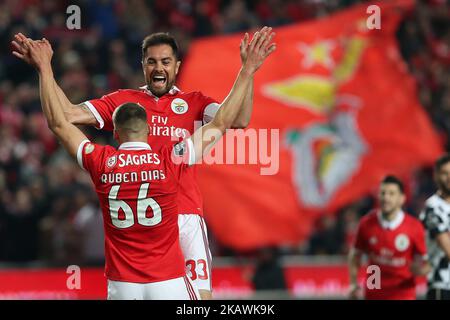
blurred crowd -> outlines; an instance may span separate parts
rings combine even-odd
[[[33,69],[12,55],[10,41],[15,33],[22,32],[32,38],[46,37],[53,44],[55,77],[73,103],[100,96],[120,88],[136,88],[144,84],[140,63],[140,43],[145,36],[155,31],[168,31],[176,37],[182,50],[181,57],[188,51],[191,40],[198,37],[243,31],[267,25],[274,27],[323,16],[360,1],[345,0],[147,0],[116,1],[112,0],[75,1],[37,0],[0,0],[0,174],[0,262],[20,263],[39,260],[54,265],[73,263],[98,265],[103,261],[103,237],[101,214],[88,175],[80,170],[77,166],[59,146],[47,128],[40,111],[37,76]],[[403,23],[398,33],[402,52],[418,83],[420,99],[449,148],[450,118],[450,27],[450,4],[444,0],[420,0],[417,8]],[[314,254],[345,254],[352,240],[359,219],[374,203],[373,197],[369,196],[345,208],[337,215],[325,215],[319,220],[310,240],[296,248],[289,248],[291,253]],[[424,199],[434,191],[430,168],[423,168],[408,179],[409,197],[408,210],[413,214],[417,214]],[[67,30],[66,25],[66,8],[74,3],[81,7],[81,30]],[[84,127],[87,134],[101,143],[113,143],[111,134]],[[233,253],[216,242],[211,234],[213,255],[225,255]]]

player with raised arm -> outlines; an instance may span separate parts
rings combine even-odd
[[[173,37],[165,33],[156,33],[144,38],[142,45],[142,67],[146,85],[136,90],[127,89],[115,91],[100,98],[87,101],[78,106],[71,103],[55,81],[55,86],[67,119],[73,124],[94,125],[99,129],[113,130],[112,116],[115,109],[125,102],[132,102],[140,104],[151,115],[148,119],[150,131],[148,142],[156,150],[185,138],[193,133],[195,121],[208,123],[223,105],[199,92],[183,92],[175,85],[176,79],[181,63],[178,52],[178,45]],[[179,221],[181,247],[184,255],[187,272],[200,290],[202,298],[207,299],[212,297],[211,273],[211,255],[207,239],[207,231],[203,215],[203,203],[198,185],[196,181],[195,166],[185,171],[183,176],[178,199]],[[250,42],[247,32],[241,42],[240,49],[241,58],[243,65],[248,57],[248,50],[252,43],[261,43],[266,51],[262,54],[266,57],[277,48],[271,42],[274,35],[271,28],[265,27],[256,32]],[[253,74],[245,89],[246,93],[242,103],[242,107],[230,128],[244,128],[248,125],[252,111],[253,97]],[[16,52],[16,56],[27,61],[27,50],[23,44],[28,39],[22,34],[17,34],[13,42]]]
[[[434,178],[439,190],[436,193],[426,200],[424,210],[420,213],[420,218],[427,231],[427,244],[432,271],[428,277],[428,284],[427,299],[432,300],[450,300],[450,155],[446,154],[441,157],[435,162],[434,171]]]
[[[404,188],[402,182],[394,176],[386,176],[380,184],[378,193],[380,209],[372,211],[362,218],[359,224],[354,246],[349,255],[349,269],[351,289],[350,294],[350,299],[357,299],[360,290],[357,280],[357,276],[363,254],[367,255],[369,265],[377,267],[372,270],[379,269],[379,279],[374,279],[374,283],[367,284],[364,291],[364,299],[409,300],[416,299],[416,276],[428,273],[430,269],[427,261],[424,229],[419,220],[401,210],[405,200]],[[372,271],[366,277],[372,276]]]
[[[116,108],[112,116],[114,135],[121,144],[118,149],[93,143],[74,125],[67,120],[61,106],[63,102],[57,92],[51,66],[52,50],[47,40],[37,41],[25,40],[23,44],[26,48],[28,61],[39,71],[41,105],[49,127],[72,157],[77,159],[80,166],[89,172],[95,187],[102,209],[105,233],[105,273],[108,280],[108,299],[197,299],[199,295],[195,286],[186,275],[183,255],[180,246],[178,224],[177,193],[183,176],[187,171],[187,167],[195,163],[231,126],[241,110],[242,103],[253,75],[269,54],[268,49],[269,44],[261,38],[249,46],[247,59],[241,68],[234,84],[212,121],[195,131],[193,135],[174,145],[165,145],[156,150],[148,144],[149,128],[147,115],[152,116],[152,112],[132,102],[127,102]]]

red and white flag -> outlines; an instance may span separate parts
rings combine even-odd
[[[204,196],[205,214],[210,228],[221,243],[239,250],[245,250],[269,245],[296,244],[310,234],[313,220],[320,214],[332,212],[372,191],[384,175],[390,173],[403,176],[422,166],[431,164],[443,151],[442,144],[424,109],[418,102],[416,84],[400,54],[395,34],[404,13],[412,8],[413,1],[378,1],[381,15],[381,29],[368,30],[366,5],[359,5],[318,20],[275,29],[277,49],[265,62],[255,76],[254,109],[249,129],[279,129],[280,148],[277,173],[273,175],[261,175],[261,168],[268,164],[202,165],[199,171],[199,182]],[[242,35],[212,37],[194,41],[183,67],[180,86],[186,91],[199,90],[219,100],[224,98],[229,91],[240,66],[238,47]],[[245,151],[248,158],[251,147]]]

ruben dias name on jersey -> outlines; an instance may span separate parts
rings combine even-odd
[[[441,233],[450,231],[450,204],[436,194],[427,199],[424,210],[420,213],[420,218],[427,231],[427,243],[429,259],[432,266],[432,272],[429,273],[428,280],[430,288],[450,290],[450,262],[445,253],[436,241],[436,236]]]
[[[127,172],[117,172],[105,173],[100,176],[101,183],[105,184],[107,183],[116,184],[134,182],[142,182],[167,179],[163,170],[157,169],[158,170],[141,171],[137,172],[133,171]],[[120,168],[126,167],[131,165],[138,166],[145,164],[152,164],[159,165],[161,162],[159,154],[151,152],[139,155],[133,154],[123,154],[115,155],[109,158],[106,163],[106,166],[111,169],[117,166]]]

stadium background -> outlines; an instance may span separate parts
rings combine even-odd
[[[140,65],[140,43],[144,36],[154,31],[169,31],[177,38],[186,64],[182,65],[180,78],[189,84],[188,69],[191,49],[199,38],[220,42],[210,37],[237,34],[266,25],[276,28],[295,25],[317,19],[324,19],[362,1],[342,0],[317,0],[293,1],[271,0],[249,1],[187,1],[60,1],[6,0],[0,2],[0,132],[2,142],[0,148],[0,298],[103,298],[105,293],[102,273],[103,253],[101,216],[89,179],[61,149],[47,128],[40,112],[37,76],[31,68],[11,55],[10,42],[14,33],[22,32],[33,38],[47,37],[54,46],[53,68],[58,81],[73,103],[96,97],[120,88],[138,88],[143,81]],[[214,259],[213,284],[218,298],[260,298],[345,297],[348,281],[345,265],[345,257],[360,217],[375,205],[376,183],[369,191],[337,208],[320,210],[314,214],[308,235],[296,243],[279,241],[243,248],[219,239],[218,234],[233,232],[209,227],[209,238]],[[431,121],[441,147],[448,150],[450,104],[449,75],[450,53],[450,4],[444,0],[417,0],[415,9],[404,16],[396,33],[401,53],[417,89],[415,97]],[[418,214],[425,199],[434,192],[430,161],[424,161],[400,174],[408,189],[407,211],[414,215]],[[66,28],[66,7],[74,3],[81,7],[82,30],[71,31]],[[66,268],[70,265],[82,266],[82,290],[67,290],[66,285]],[[113,143],[111,135],[91,128],[84,128],[99,143]],[[232,57],[238,62],[238,41]],[[404,125],[406,118],[397,120],[400,127]],[[223,206],[219,199],[207,199]],[[251,212],[257,220],[259,210]],[[239,194],[235,194],[235,201],[240,202]],[[212,214],[206,209],[206,220]],[[208,88],[199,87],[206,95]]]

